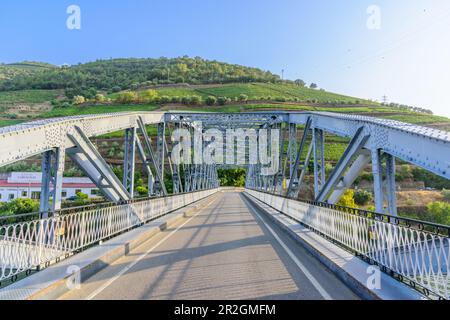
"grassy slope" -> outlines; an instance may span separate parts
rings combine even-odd
[[[48,102],[56,98],[63,93],[61,90],[21,90],[19,91],[10,91],[0,92],[0,104],[7,104],[28,103],[41,103]]]
[[[218,97],[221,96],[232,98],[239,96],[241,94],[245,94],[251,99],[258,99],[262,97],[266,98],[269,97],[274,98],[279,97],[294,98],[298,98],[302,100],[316,99],[320,102],[334,101],[351,102],[359,101],[369,104],[373,104],[373,102],[352,97],[337,94],[325,91],[311,89],[294,85],[286,84],[252,83],[247,84],[228,84],[220,86],[211,86],[188,88],[165,88],[157,89],[160,96],[166,95],[171,97],[175,96],[198,95],[204,98],[210,95]]]
[[[159,96],[180,96],[199,95],[204,98],[210,95],[217,96],[224,96],[233,98],[245,93],[251,99],[255,99],[271,97],[273,99],[278,97],[297,98],[304,101],[315,99],[322,103],[339,101],[341,103],[355,103],[359,99],[313,89],[299,87],[295,85],[285,84],[250,83],[248,84],[234,84],[170,88],[163,88],[157,89]],[[436,125],[440,128],[450,130],[450,119],[444,117],[414,113],[383,106],[360,98],[359,102],[367,106],[359,106],[351,105],[334,107],[330,105],[325,107],[305,106],[300,102],[293,104],[283,105],[266,102],[262,104],[242,104],[208,107],[207,111],[226,112],[236,112],[260,110],[278,110],[282,109],[304,111],[325,111],[341,113],[349,113],[366,114],[378,117],[398,120],[406,122],[428,125]],[[155,110],[159,107],[155,105],[113,105],[109,106],[93,106],[60,108],[47,112],[43,112],[39,117],[51,117],[125,111],[150,111]],[[64,92],[57,90],[24,90],[18,91],[0,92],[0,112],[4,111],[8,105],[22,103],[36,104],[47,102],[56,98]],[[15,119],[8,119],[0,115],[0,126],[11,125],[21,121]],[[180,107],[180,109],[190,109],[198,111],[205,110],[205,107]]]

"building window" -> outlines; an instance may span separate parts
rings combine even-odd
[[[63,198],[67,197],[67,191],[63,190],[61,195]]]
[[[31,194],[31,199],[37,200],[41,198],[40,197],[41,192],[39,191],[32,191]]]
[[[9,194],[9,195],[8,199],[11,200],[15,199],[14,198],[14,194]]]
[[[83,191],[80,189],[76,189],[75,192],[75,194],[80,193]]]
[[[91,193],[90,191],[91,195],[98,195],[99,194],[99,190],[97,189],[91,189]]]
[[[0,199],[2,199],[2,194],[0,192]]]
[[[26,191],[22,191],[21,196],[23,197],[27,197],[28,196],[28,192]]]

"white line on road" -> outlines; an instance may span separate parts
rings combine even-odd
[[[145,258],[148,254],[168,239],[180,229],[198,215],[202,211],[212,204],[216,199],[211,200],[204,208],[200,209],[197,213],[182,224],[166,236],[135,260],[126,266],[119,272],[115,276],[111,278],[92,293],[85,300],[91,300],[103,291],[124,274],[134,266],[140,261]]]
[[[326,300],[333,300],[332,298],[320,284],[317,280],[308,270],[295,255],[288,247],[279,237],[276,233],[261,217],[251,202],[244,196],[246,202],[250,207],[258,218],[265,226],[270,232],[285,251],[298,267],[304,274],[309,280],[316,289],[322,296]]]

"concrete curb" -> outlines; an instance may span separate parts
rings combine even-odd
[[[366,284],[369,276],[366,271],[371,265],[360,259],[298,223],[284,214],[263,203],[259,200],[244,192],[245,197],[254,204],[263,214],[280,227],[295,241],[304,247],[316,258],[356,293],[360,297],[367,300],[426,300],[426,298],[417,291],[383,273],[380,274],[381,278],[381,289],[369,289]]]
[[[194,213],[205,208],[216,199],[217,193],[211,195],[192,204],[161,217],[142,226],[120,235],[94,247],[88,249],[47,268],[26,278],[0,290],[0,300],[47,300],[56,299],[70,290],[68,284],[73,283],[74,278],[78,280],[82,283],[90,277],[139,246],[160,232],[165,230],[176,223],[183,218],[188,217]]]

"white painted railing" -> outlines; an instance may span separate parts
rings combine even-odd
[[[147,222],[158,217],[216,193],[217,189],[207,190],[164,197],[126,204],[107,207],[31,221],[23,222],[0,227],[0,281],[70,254]]]
[[[450,264],[450,238],[428,232],[373,219],[358,215],[318,206],[278,196],[252,190],[246,189],[247,193],[266,204],[277,210],[332,239],[351,250],[368,258],[438,295],[443,298],[450,299],[450,276],[448,272]]]

